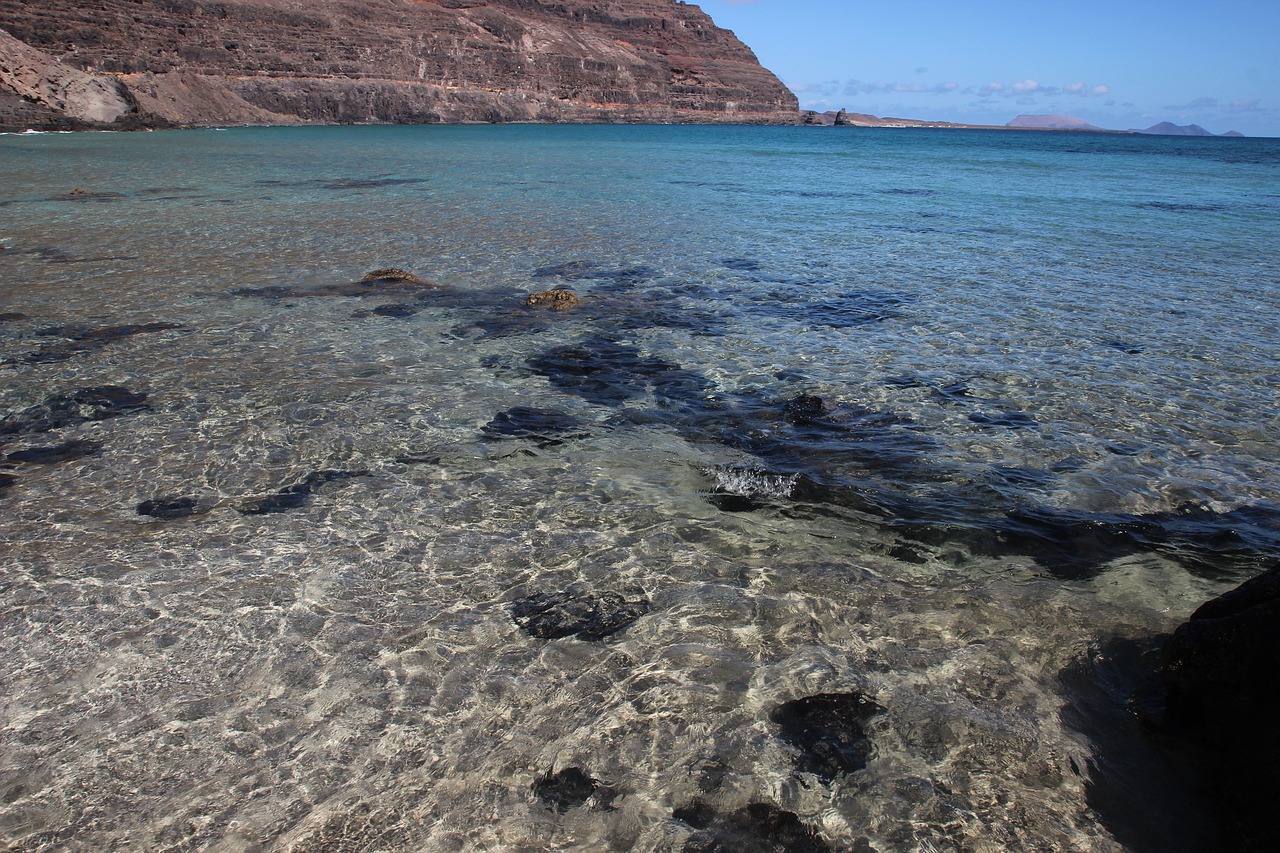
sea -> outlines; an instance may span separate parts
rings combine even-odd
[[[1160,643],[1199,606],[1274,563],[1280,554],[1280,140],[1003,131],[780,127],[475,125],[471,126],[249,128],[0,136],[0,838],[8,851],[1170,851],[1219,849],[1221,820],[1182,754],[1134,711],[1159,693]],[[530,294],[559,290],[565,311],[525,303]]]

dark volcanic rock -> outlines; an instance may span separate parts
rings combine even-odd
[[[705,378],[656,357],[643,355],[634,347],[604,338],[594,338],[574,345],[556,347],[528,360],[529,366],[561,390],[598,404],[616,406],[642,396],[648,391],[660,398],[682,401],[700,397],[712,386]]]
[[[533,276],[537,278],[553,277],[568,281],[608,281],[621,288],[645,282],[661,275],[656,269],[643,265],[611,269],[596,261],[580,260],[540,268],[534,271]]]
[[[536,796],[549,807],[562,814],[573,808],[583,805],[594,798],[600,806],[607,808],[616,797],[617,792],[601,783],[578,767],[569,767],[553,774],[549,772],[536,780],[531,787]]]
[[[970,421],[981,426],[997,427],[1011,429],[1018,429],[1035,427],[1039,424],[1032,418],[1024,413],[1013,411],[1007,411],[998,413],[987,413],[977,412],[969,415]]]
[[[836,291],[834,281],[782,281],[776,291],[747,299],[744,305],[757,313],[787,319],[813,327],[830,328],[854,328],[882,322],[896,317],[904,306],[911,304],[917,298],[910,294],[875,290],[853,291]]]
[[[137,514],[165,520],[186,517],[196,513],[197,509],[197,502],[194,497],[181,497],[159,498],[140,502],[136,508]]]
[[[6,458],[9,463],[53,464],[94,455],[102,451],[102,443],[90,440],[71,440],[59,445],[31,448],[10,453]]]
[[[691,835],[682,848],[685,853],[818,853],[832,849],[794,813],[783,810],[771,803],[753,803],[726,815],[702,800],[695,800],[687,805],[676,809],[672,816],[700,831]]]
[[[1209,787],[1222,798],[1243,842],[1239,849],[1280,850],[1280,827],[1274,816],[1275,804],[1280,797],[1280,727],[1276,726],[1280,692],[1280,563],[1266,572],[1198,608],[1165,644],[1163,678],[1168,690],[1163,725],[1169,733],[1187,739],[1199,749],[1209,769]]]
[[[798,110],[795,96],[729,31],[718,28],[698,6],[672,0],[567,0],[555,3],[508,0],[403,3],[398,0],[317,0],[304,4],[230,0],[211,4],[177,0],[99,0],[90,7],[72,0],[2,0],[0,16],[0,127],[92,127],[155,124],[423,123],[473,121],[598,121],[792,123]]]
[[[863,728],[864,724],[885,709],[861,694],[823,694],[790,701],[778,706],[771,715],[771,720],[779,725],[781,738],[801,752],[796,766],[800,771],[812,773],[827,781],[832,781],[836,776],[864,769],[872,750],[872,745]]]
[[[323,470],[310,473],[301,482],[288,486],[269,496],[253,499],[238,508],[242,514],[255,515],[279,513],[305,506],[314,492],[327,483],[356,477],[367,476],[368,472],[360,471]]]
[[[580,420],[563,412],[529,407],[514,407],[496,415],[482,430],[487,438],[504,439],[508,438],[531,439],[545,446],[557,444],[564,439],[581,434],[583,425]]]
[[[630,600],[615,592],[595,593],[576,593],[562,592],[534,594],[513,603],[510,609],[513,618],[519,627],[535,638],[554,639],[575,635],[582,640],[598,640],[620,631],[649,611],[649,602],[642,598]]]
[[[27,434],[41,433],[90,421],[102,420],[143,411],[149,408],[145,403],[148,394],[133,392],[121,386],[100,386],[52,396],[43,403],[9,415],[0,420],[0,435]]]
[[[148,323],[144,324],[130,324],[101,328],[93,328],[75,325],[65,325],[45,328],[36,332],[37,336],[65,338],[65,342],[51,345],[32,352],[23,357],[22,361],[32,364],[52,363],[67,360],[79,355],[95,351],[117,341],[137,335],[179,329],[181,325],[170,323]]]
[[[421,308],[413,305],[400,303],[391,303],[377,306],[370,310],[361,310],[353,313],[352,317],[361,319],[373,316],[380,316],[394,318],[406,318],[420,312]]]

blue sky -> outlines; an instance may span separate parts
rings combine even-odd
[[[844,109],[878,115],[1002,125],[1019,114],[1066,114],[1111,129],[1144,128],[1161,121],[1200,125],[1217,134],[1233,129],[1252,136],[1280,136],[1280,0],[1118,0],[1074,2],[943,0],[702,0],[698,4],[721,26],[732,30],[799,96],[802,109]]]

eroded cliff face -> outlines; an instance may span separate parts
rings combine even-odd
[[[5,107],[90,122],[115,121],[97,105],[91,115],[77,104],[47,96],[29,69],[42,65],[50,77],[79,74],[77,85],[120,89],[121,120],[184,124],[514,121],[620,121],[794,123],[797,100],[731,32],[718,28],[699,7],[670,0],[124,0],[0,0],[0,27],[12,37],[0,40],[0,125],[6,124]]]

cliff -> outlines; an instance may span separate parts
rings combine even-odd
[[[25,127],[327,123],[416,123],[482,121],[597,121],[793,123],[797,100],[732,32],[719,28],[698,6],[669,0],[191,0],[0,0],[0,127]]]

